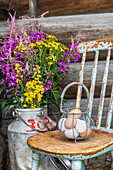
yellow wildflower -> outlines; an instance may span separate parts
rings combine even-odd
[[[27,39],[26,41],[25,39],[25,43],[28,43]]]
[[[35,68],[40,69],[40,66],[38,65],[35,66],[37,67]]]
[[[49,65],[52,65],[54,63],[52,62],[48,62]]]
[[[23,107],[27,107],[27,104],[24,104]]]
[[[17,67],[21,66],[17,63],[14,65]]]

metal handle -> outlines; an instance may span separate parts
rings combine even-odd
[[[77,82],[73,82],[69,84],[64,88],[62,93],[61,96],[60,110],[63,114],[64,112],[62,108],[63,99],[66,91],[67,91],[67,89],[74,85],[81,85],[84,89],[86,91],[87,97],[88,102],[89,100],[89,92],[87,88],[83,83]]]
[[[14,112],[12,113],[14,117],[18,118],[19,117],[21,121],[23,121],[27,126],[36,131],[41,132],[51,131],[56,129],[58,125],[57,122],[55,127],[54,125],[54,127],[50,129],[47,124],[47,123],[44,118],[45,118],[44,114],[42,113],[45,111],[41,111],[41,115],[43,119],[43,124],[45,125],[46,129],[47,130],[40,130],[32,127],[21,117],[21,113],[20,113],[15,110],[16,111],[12,111]]]
[[[60,162],[65,167],[66,170],[71,170],[71,162],[70,165],[68,165],[65,163],[67,160],[65,160],[65,162],[64,161],[63,159],[57,158]],[[55,164],[54,157],[51,157],[49,156],[49,158],[54,167],[58,170],[60,170],[60,168],[59,167],[57,167],[57,165]],[[68,161],[69,161],[69,160]]]

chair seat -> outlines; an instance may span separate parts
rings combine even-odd
[[[94,154],[104,149],[113,144],[113,133],[109,133],[105,131],[99,130],[95,130],[91,136],[85,141],[86,140],[80,140],[75,143],[74,140],[68,140],[67,142],[66,138],[64,138],[58,130],[57,131],[53,131],[49,132],[41,133],[37,135],[31,136],[27,141],[28,145],[34,149],[35,149],[46,152],[47,153],[57,154],[62,155],[68,155],[72,156],[77,155],[82,155],[86,156]]]

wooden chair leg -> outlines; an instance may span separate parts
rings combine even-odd
[[[40,154],[36,153],[33,151],[32,154],[32,170],[38,170],[38,166],[40,158]]]
[[[85,170],[85,166],[84,161],[72,161],[72,170]]]

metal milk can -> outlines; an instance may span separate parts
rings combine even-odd
[[[31,151],[27,145],[27,141],[28,137],[29,137],[36,134],[41,133],[48,130],[49,129],[51,129],[55,127],[56,123],[47,116],[47,109],[37,108],[35,109],[15,109],[14,113],[13,111],[13,116],[15,117],[14,121],[8,126],[8,137],[9,153],[11,168],[11,170],[31,170],[32,160],[32,155]],[[42,169],[40,165],[39,170],[41,170]]]

